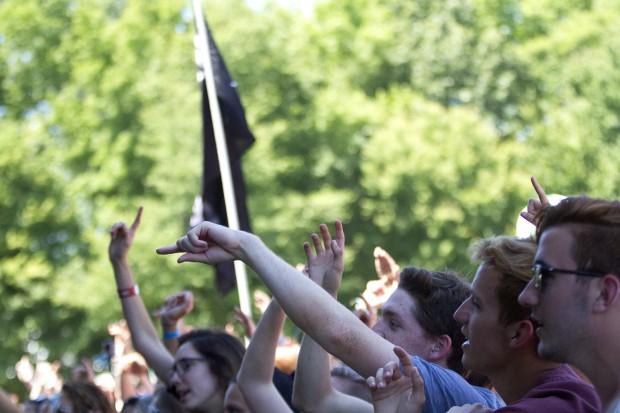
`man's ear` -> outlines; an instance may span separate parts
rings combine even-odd
[[[439,336],[434,337],[430,355],[429,357],[429,361],[437,363],[441,363],[443,361],[448,359],[452,350],[452,342],[449,336],[444,334]]]
[[[512,348],[519,348],[527,344],[532,340],[535,339],[535,329],[532,321],[528,320],[522,320],[515,322],[511,323],[507,328],[507,333],[509,340],[509,346]]]
[[[614,305],[620,302],[620,278],[613,274],[608,274],[596,280],[595,289],[595,298],[593,308],[594,312],[604,312]]]

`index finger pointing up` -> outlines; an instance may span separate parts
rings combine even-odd
[[[549,201],[544,190],[537,180],[533,175],[531,179],[532,184],[538,196],[540,201],[543,206],[548,205]]]
[[[140,206],[138,209],[136,216],[130,228],[131,231],[136,231],[140,224],[143,210],[143,206]]]

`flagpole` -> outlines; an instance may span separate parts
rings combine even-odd
[[[214,134],[220,172],[229,228],[239,231],[239,222],[230,166],[225,134],[216,89],[211,60],[211,53],[208,40],[209,33],[207,31],[203,14],[201,0],[192,0],[196,32],[196,46],[199,52],[199,58],[203,69]],[[252,316],[245,263],[239,260],[235,260],[234,265],[240,308],[248,316]]]

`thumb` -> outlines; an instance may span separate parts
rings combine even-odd
[[[204,253],[200,254],[196,253],[185,253],[179,257],[177,261],[178,263],[191,262],[209,263]]]

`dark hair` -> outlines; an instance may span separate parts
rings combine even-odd
[[[235,337],[227,333],[213,330],[200,329],[192,331],[183,335],[179,339],[179,346],[189,342],[196,351],[206,358],[210,369],[217,379],[219,388],[225,391],[229,383],[236,375],[240,367],[245,351],[243,344]]]
[[[413,267],[406,267],[401,271],[399,287],[416,299],[419,304],[413,314],[420,325],[428,334],[435,336],[448,335],[452,343],[451,353],[447,361],[448,368],[460,373],[464,371],[461,360],[462,352],[461,344],[465,341],[459,325],[454,318],[453,315],[456,310],[470,294],[470,287],[457,273],[447,272],[430,271],[425,269]]]
[[[506,325],[510,323],[530,318],[530,310],[518,304],[518,297],[532,277],[532,267],[536,250],[536,243],[531,239],[523,239],[505,236],[498,236],[484,239],[475,244],[472,250],[472,259],[493,267],[501,276],[496,290],[500,311],[499,320]]]
[[[577,264],[577,270],[614,274],[620,276],[620,228],[620,202],[590,198],[585,196],[566,198],[555,206],[550,206],[541,211],[537,219],[538,224],[536,233],[538,242],[545,230],[558,226],[566,226],[574,237],[571,253]]]
[[[71,403],[74,411],[77,412],[81,412],[96,411],[100,413],[115,413],[116,411],[104,394],[95,384],[88,382],[71,382],[63,384],[62,392]]]

